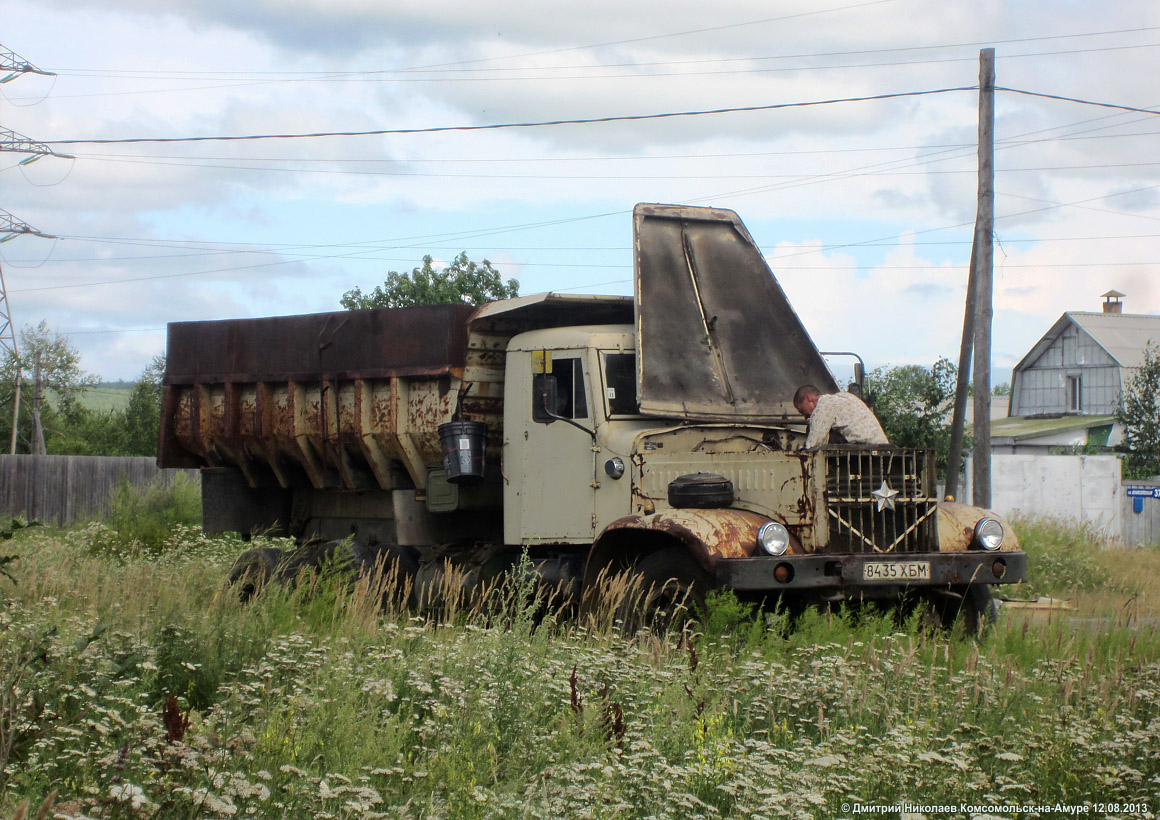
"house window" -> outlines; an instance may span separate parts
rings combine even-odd
[[[1082,387],[1081,376],[1068,376],[1066,381],[1067,391],[1067,406],[1068,412],[1080,413],[1083,411],[1082,398]]]

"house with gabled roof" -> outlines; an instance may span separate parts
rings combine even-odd
[[[1142,363],[1148,343],[1160,344],[1160,315],[1123,314],[1122,294],[1114,290],[1104,294],[1103,312],[1066,312],[1014,368],[1008,418],[992,423],[992,446],[995,453],[1057,452],[1088,447],[1100,449],[1116,446],[1120,437],[1114,417],[1124,387]]]

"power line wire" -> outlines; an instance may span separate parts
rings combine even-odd
[[[488,229],[460,234],[459,238],[474,238],[480,235],[493,235],[497,233],[509,232],[515,230],[523,230],[534,227],[541,227],[547,224],[560,224],[566,222],[576,221],[613,215],[618,212],[601,214],[564,220],[559,220],[548,223],[533,223],[525,225],[510,226],[499,229]],[[846,178],[859,175],[859,172],[864,172],[870,169],[879,168],[883,165],[889,165],[893,163],[889,162],[870,166],[865,166],[861,169],[856,169],[846,172],[839,172],[800,179],[788,187],[795,187],[805,184],[811,184],[817,182],[832,181],[836,179]],[[142,277],[130,280],[113,280],[102,282],[83,283],[74,285],[60,286],[54,286],[43,288],[39,288],[34,290],[47,289],[55,289],[58,287],[73,287],[102,284],[112,284],[127,281],[141,281]],[[144,279],[166,278],[170,278],[174,276],[182,276],[195,275],[198,273],[212,273],[240,269],[235,267],[201,272],[189,272],[181,274],[165,275],[154,277],[144,277]],[[925,162],[934,162],[941,161],[945,159],[952,159],[955,157],[940,157],[939,155],[949,153],[945,151],[939,151],[920,160],[918,164]],[[372,246],[361,251],[340,255],[348,258],[352,256],[364,255],[368,253],[372,253],[380,249]],[[778,186],[764,186],[763,188],[751,189],[752,192],[764,190],[769,190],[787,187],[785,183]],[[881,240],[869,240],[863,243],[851,243],[855,245],[868,244],[889,239],[893,239],[897,237],[888,237]],[[961,223],[960,225],[946,226],[942,228],[927,229],[931,231],[942,230],[961,226],[968,223]],[[288,264],[294,261],[304,261],[301,259],[296,260],[284,260],[273,264]],[[424,237],[412,237],[409,239],[432,239],[435,235],[429,235]],[[849,244],[832,246],[831,249],[852,246]],[[1066,203],[1055,203],[1051,207],[1064,207]],[[377,244],[381,245],[381,241],[371,243],[359,243],[364,245],[369,244],[373,245]],[[416,242],[414,246],[430,244],[428,243]],[[95,241],[101,241],[101,238],[89,238]],[[155,245],[157,241],[153,241],[145,244]],[[336,258],[333,256],[324,256],[323,259],[330,258]],[[443,236],[444,240],[453,237]],[[810,253],[818,251],[816,250],[811,250]],[[737,193],[746,193],[746,191],[742,191]],[[1034,213],[1035,211],[1025,212],[1028,213]],[[343,247],[351,247],[351,245],[347,245]],[[320,246],[323,247],[334,247],[332,246]],[[895,164],[899,161],[892,161]],[[1047,210],[1045,209],[1035,209],[1038,210]],[[407,247],[405,246],[395,246],[398,247]]]
[[[856,153],[870,153],[938,149],[975,149],[975,143],[932,143],[921,145],[895,145],[862,147],[749,152],[735,152],[684,154],[640,154],[596,156],[484,157],[389,157],[377,158],[355,157],[304,157],[282,156],[238,157],[197,154],[124,154],[76,153],[77,158],[100,160],[114,160],[128,158],[183,160],[364,164],[387,163],[405,165],[434,164],[471,164],[546,163],[648,161],[749,158]],[[998,143],[1010,146],[1032,144],[1040,144],[1045,141],[1068,141],[1114,139],[1160,135],[1160,131],[1140,131],[1131,133],[1087,136],[1082,132],[1075,136],[1058,136],[1044,139],[1021,141],[1019,136],[1000,139]],[[1108,125],[1096,130],[1117,127],[1148,119],[1143,118],[1132,122]]]
[[[1027,96],[1070,102],[1080,104],[1132,112],[1152,114],[1160,114],[1160,110],[1130,106],[1071,97],[1044,93],[1006,87],[996,86],[995,90],[999,90]]]
[[[441,178],[599,181],[618,180],[694,180],[717,179],[801,179],[801,173],[769,173],[751,172],[735,174],[716,173],[694,174],[621,174],[599,175],[463,173],[349,169],[273,167],[154,160],[150,158],[97,159],[101,162],[238,171],[308,174],[429,178]],[[1160,162],[1139,162],[1057,166],[1041,166],[1018,168],[997,168],[996,173],[1024,173],[1031,172],[1150,167],[1160,165]],[[967,168],[959,170],[887,170],[866,172],[868,176],[919,175],[934,174],[976,174],[976,168]]]
[[[208,77],[225,79],[255,77],[287,77],[306,80],[352,77],[391,73],[436,71],[461,66],[572,51],[592,49],[635,42],[631,40],[498,57],[492,57],[431,65],[345,72],[287,71],[167,71],[163,70],[58,68],[57,73],[74,76],[143,79],[198,79]],[[884,48],[817,52],[694,60],[659,61],[636,63],[604,63],[595,65],[539,66],[534,68],[581,68],[695,64],[743,61],[747,62],[902,53],[920,51],[993,46],[1139,33],[1160,30],[1160,25],[1133,28],[1016,38]],[[715,29],[700,30],[655,36],[651,39],[707,32]],[[771,18],[750,23],[734,24],[734,27],[779,21],[786,18]],[[523,66],[506,69],[493,68],[466,69],[478,71],[523,70]],[[827,11],[844,10],[852,6]]]
[[[977,56],[955,57],[871,62],[863,63],[819,64],[801,66],[763,67],[692,71],[634,71],[626,73],[609,73],[600,70],[616,66],[601,65],[560,67],[556,70],[589,70],[597,73],[563,75],[487,76],[441,76],[433,77],[415,76],[344,76],[334,77],[320,76],[307,79],[253,81],[171,88],[142,89],[127,91],[96,92],[70,95],[54,95],[58,99],[72,99],[178,93],[249,87],[282,83],[326,82],[427,83],[553,82],[624,79],[660,79],[678,77],[767,74],[808,71],[812,72],[908,66],[939,65],[953,63],[975,63]],[[1160,43],[1140,44],[1024,53],[1003,55],[1004,60],[1026,59],[1140,49],[1160,47]],[[515,69],[479,69],[475,71],[545,71],[551,68],[536,67]],[[629,67],[650,64],[624,64]],[[773,58],[751,58],[756,60]]]
[[[474,256],[491,256],[497,253],[536,251],[569,252],[611,252],[624,253],[632,250],[631,246],[512,246],[494,247],[488,250],[451,245],[440,246],[426,245],[428,251],[453,253],[468,250]],[[255,249],[250,251],[234,249],[225,249],[218,251],[207,251],[203,253],[92,257],[68,257],[54,260],[54,264],[72,264],[98,262],[127,262],[194,259],[209,256],[236,255],[249,253],[258,254],[273,254],[279,251]],[[1060,242],[1075,242],[1116,241],[1160,238],[1160,234],[1124,234],[1120,235],[1085,236],[1003,237],[1003,245],[1020,244],[1036,244]],[[971,239],[956,240],[908,241],[907,246],[970,246]],[[393,258],[383,257],[365,257],[364,261],[381,262],[417,263],[414,256]],[[551,266],[555,263],[531,261],[523,259],[500,264]],[[898,243],[890,242],[878,245],[867,244],[863,247],[895,247]],[[308,261],[315,257],[299,254],[299,260]],[[772,252],[773,248],[769,246],[759,246],[763,252]],[[10,264],[15,264],[25,260],[9,259]]]
[[[532,128],[570,125],[652,120],[776,110],[936,95],[962,91],[976,90],[978,86],[961,86],[920,91],[900,92],[799,102],[632,115],[485,124],[480,125],[441,126],[423,128],[383,129],[356,131],[207,136],[193,137],[169,137],[98,139],[44,140],[46,145],[167,143],[245,141],[276,139],[307,139],[329,137],[373,136]]]

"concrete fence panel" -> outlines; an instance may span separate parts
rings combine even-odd
[[[1031,454],[992,455],[992,508],[1001,515],[1052,518],[1088,524],[1106,538],[1118,542],[1123,535],[1123,490],[1121,486],[1121,462],[1114,456],[1063,456]],[[966,471],[967,481],[962,498],[969,501],[971,469],[969,459]]]

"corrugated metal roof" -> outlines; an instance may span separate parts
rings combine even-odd
[[[1003,438],[1023,439],[1034,438],[1067,431],[1110,425],[1114,422],[1115,416],[1065,416],[1056,418],[1035,418],[1013,417],[992,421],[991,432],[992,439]]]
[[[1137,368],[1143,364],[1144,351],[1149,342],[1160,345],[1160,315],[1110,314],[1091,312],[1066,312],[1066,316],[1087,333],[1123,368]]]

